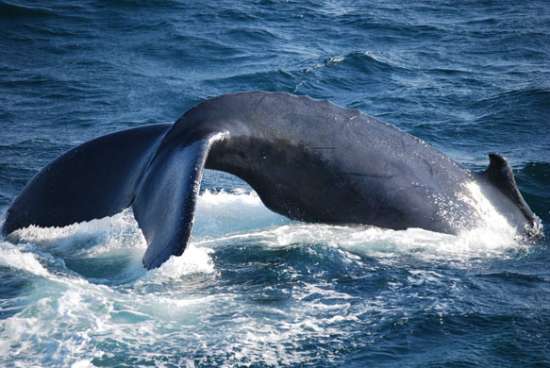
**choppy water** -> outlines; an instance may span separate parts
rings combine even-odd
[[[300,224],[269,212],[244,184],[231,176],[208,172],[200,200],[193,240],[184,255],[149,273],[139,266],[145,243],[130,213],[60,229],[26,229],[0,241],[0,366],[228,366],[537,367],[550,366],[550,236],[535,244],[522,243],[496,222],[456,237],[412,229],[404,231]],[[305,94],[361,109],[422,138],[475,171],[485,168],[487,151],[503,152],[513,165],[522,192],[549,232],[550,220],[550,7],[547,1],[483,1],[402,3],[397,1],[147,1],[0,1],[0,207],[3,211],[34,173],[64,150],[93,137],[127,127],[171,121],[206,97],[241,90],[274,90]]]

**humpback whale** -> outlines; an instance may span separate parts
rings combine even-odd
[[[94,139],[68,151],[41,170],[26,186],[9,207],[2,230],[5,235],[27,226],[59,226],[113,215],[130,206],[148,244],[142,263],[148,269],[158,267],[171,256],[182,254],[190,236],[195,208],[204,168],[224,171],[242,178],[255,190],[264,204],[273,211],[295,220],[336,224],[365,224],[394,229],[417,228],[453,234],[475,225],[478,216],[464,186],[475,182],[493,207],[522,234],[533,234],[539,221],[518,190],[511,168],[503,157],[494,153],[489,155],[489,167],[482,173],[471,172],[421,140],[394,127],[353,109],[341,108],[329,102],[285,93],[265,92],[246,92],[225,95],[207,100],[188,111],[173,124],[150,125],[118,132]]]

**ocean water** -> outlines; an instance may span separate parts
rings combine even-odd
[[[309,1],[144,1],[130,0],[36,1],[0,0],[0,214],[38,170],[65,150],[94,137],[125,128],[174,121],[189,108],[208,97],[236,91],[257,90],[284,91],[330,100],[340,105],[358,108],[421,138],[472,170],[484,170],[488,152],[500,152],[509,159],[525,198],[544,223],[547,238],[532,243],[516,239],[511,229],[489,210],[486,225],[454,237],[416,229],[397,231],[376,228],[317,225],[292,222],[267,210],[244,182],[223,173],[206,172],[191,241],[182,258],[173,258],[157,270],[146,272],[140,262],[146,244],[129,210],[113,217],[54,229],[27,228],[0,240],[0,367],[201,367],[264,366],[356,367],[550,367],[550,83],[550,4],[546,1],[362,1],[331,0]]]

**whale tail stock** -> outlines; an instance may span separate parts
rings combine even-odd
[[[65,153],[43,169],[30,181],[8,209],[2,231],[6,235],[18,229],[33,225],[44,227],[61,226],[113,215],[131,206],[137,221],[149,245],[143,259],[144,266],[149,269],[158,267],[172,255],[182,255],[191,231],[194,210],[206,157],[215,136],[211,134],[196,137],[187,144],[167,146],[161,144],[173,125],[163,124],[131,129],[107,135],[85,143]]]

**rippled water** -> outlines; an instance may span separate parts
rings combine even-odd
[[[0,366],[295,366],[550,367],[550,236],[534,244],[520,241],[491,218],[487,226],[454,237],[415,229],[396,231],[374,228],[315,225],[292,222],[268,211],[244,183],[226,174],[207,172],[191,243],[182,257],[172,259],[156,271],[146,272],[139,263],[146,244],[130,213],[58,229],[25,228],[0,242]],[[88,139],[123,128],[174,120],[195,104],[210,96],[242,90],[273,90],[305,94],[362,110],[420,137],[473,170],[483,170],[488,151],[503,153],[514,167],[520,189],[549,232],[550,224],[550,7],[546,1],[515,2],[509,1],[417,2],[408,5],[395,1],[166,1],[0,1],[0,206],[2,213],[32,175],[61,152]]]

